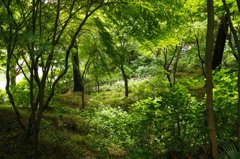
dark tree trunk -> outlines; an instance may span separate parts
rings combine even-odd
[[[82,92],[83,90],[83,85],[81,81],[82,81],[79,67],[79,61],[78,52],[74,52],[73,50],[72,54],[72,58],[73,72],[73,76],[74,86],[73,91],[76,92]]]
[[[128,82],[128,77],[126,73],[125,72],[123,64],[120,68],[121,69],[124,82],[125,92],[125,97],[128,97],[129,95]]]
[[[217,67],[217,66],[221,64],[223,56],[224,49],[226,41],[227,36],[228,28],[227,22],[225,16],[223,16],[221,20],[221,25],[220,23],[217,36],[217,40],[216,41],[214,53],[212,61],[212,68],[214,71]]]
[[[38,159],[39,157],[39,148],[38,150],[39,142],[39,136],[40,126],[42,118],[43,110],[44,106],[42,105],[43,106],[39,106],[38,112],[32,112],[32,114],[31,114],[27,130],[27,142],[28,140],[31,148],[30,150],[26,150],[30,152],[32,151],[31,149],[33,149],[34,150],[34,154],[31,155],[33,156],[25,156],[27,157],[31,157],[35,159]]]
[[[164,61],[163,68],[165,69],[167,78],[169,83],[169,86],[172,87],[173,85],[171,78],[171,74],[170,67],[172,63],[174,58],[175,58],[177,50],[177,45],[176,48],[175,47],[173,55],[169,61],[168,60],[168,55],[169,49],[167,48],[163,49],[163,51],[162,51],[164,55]]]
[[[236,51],[238,50],[236,50],[234,45],[233,45],[232,41],[231,37],[232,39],[232,35],[230,32],[229,36],[230,36],[228,40],[229,47],[231,48],[232,52],[232,53],[237,61],[239,61],[240,60],[239,57],[238,53]]]
[[[173,85],[172,84],[171,77],[171,73],[168,69],[167,71],[167,77],[169,84],[169,85],[171,89]]]
[[[218,147],[216,135],[215,125],[215,121],[213,107],[213,92],[212,73],[212,63],[213,45],[213,41],[214,21],[214,17],[213,4],[213,0],[207,0],[208,23],[207,26],[206,45],[205,58],[206,66],[205,64],[206,72],[206,92],[207,96],[206,101],[207,121],[208,127],[208,133],[210,141],[211,158],[216,159],[218,158]]]
[[[72,57],[73,73],[74,86],[73,91],[76,92],[81,92],[82,109],[86,108],[85,107],[85,97],[84,92],[85,94],[84,90],[83,75],[81,75],[79,66],[79,62],[78,49],[77,43],[75,40],[74,48],[77,50],[73,51],[72,52]],[[85,70],[83,73],[84,74]]]

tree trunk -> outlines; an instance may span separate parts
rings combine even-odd
[[[27,156],[25,157],[30,157],[36,159],[40,158],[39,157],[39,152],[38,148],[39,144],[39,135],[40,125],[42,118],[43,111],[43,107],[42,106],[40,111],[40,107],[38,111],[39,112],[33,112],[31,115],[30,120],[28,125],[27,134],[26,132],[27,136],[26,135],[27,139],[27,142],[28,140],[30,145],[29,145],[31,149],[26,151],[28,152],[26,153],[33,152],[35,153],[33,154],[29,154],[32,156]],[[33,150],[35,151],[32,151]]]
[[[177,66],[180,58],[180,54],[182,49],[182,47],[181,45],[177,53],[174,65],[173,66],[173,85],[177,84],[176,83],[176,78]]]
[[[227,37],[228,29],[227,19],[226,16],[222,16],[221,18],[221,22],[219,26],[216,40],[212,63],[212,70],[216,70],[216,69],[222,62],[223,55],[226,41]]]
[[[81,95],[82,103],[82,109],[86,108],[85,107],[85,90],[83,86]]]
[[[15,86],[16,85],[16,81],[17,73],[15,69],[15,65],[12,65],[11,63],[10,77],[10,82],[11,86]]]
[[[170,88],[172,88],[171,74],[172,73],[168,70],[166,70],[167,72],[167,77],[169,84]]]
[[[76,92],[82,92],[83,90],[83,84],[81,83],[82,79],[81,81],[81,76],[79,66],[79,61],[78,52],[76,52],[72,51],[72,58],[73,72],[73,76],[74,86],[73,91]]]
[[[20,112],[18,110],[17,106],[15,104],[14,98],[12,92],[11,94],[10,85],[10,74],[11,70],[10,72],[11,66],[10,68],[12,56],[13,53],[11,49],[11,44],[8,44],[7,52],[7,56],[6,71],[6,92],[9,98],[9,102],[10,102],[14,110],[16,118],[18,123],[24,132],[25,130],[25,126],[22,122]]]
[[[212,71],[212,63],[213,45],[213,41],[214,21],[214,15],[213,4],[213,0],[207,0],[208,23],[207,26],[206,45],[205,58],[206,66],[205,64],[206,72],[206,92],[207,96],[206,101],[207,121],[208,127],[208,133],[210,141],[211,158],[216,159],[218,158],[218,147],[216,135],[215,125],[215,121],[213,107],[213,94]]]
[[[10,82],[11,80],[10,84],[11,82],[11,86],[15,86],[16,84],[16,76],[12,74],[11,75],[10,79],[11,78]]]
[[[100,83],[97,77],[96,81],[97,85],[97,92],[100,93]]]
[[[129,95],[128,82],[128,78],[125,72],[123,64],[122,66],[121,64],[120,69],[121,69],[124,82],[125,90],[125,97],[128,97]]]
[[[39,158],[39,152],[38,148],[39,144],[38,145],[39,141],[39,134],[40,126],[43,114],[44,108],[44,103],[41,103],[40,101],[39,109],[37,113],[37,118],[35,122],[35,127],[33,137],[33,143],[35,154],[34,158],[37,159]],[[42,102],[44,102],[43,99]]]
[[[236,58],[238,62],[238,83],[237,81],[238,87],[238,106],[237,104],[238,109],[237,107],[238,113],[238,117],[237,124],[238,122],[237,129],[237,148],[239,152],[240,150],[240,59],[239,61],[240,53],[240,42],[239,40],[234,38],[235,40],[235,44],[236,42],[238,52],[238,56],[237,57],[239,58]],[[238,7],[239,13],[240,11],[240,0],[236,0]],[[233,34],[236,34],[235,30],[233,32]],[[234,37],[239,37],[236,35],[234,35]],[[233,25],[232,27],[230,26],[230,28],[233,28],[234,30]],[[231,22],[230,24],[231,26],[232,24]],[[230,16],[229,19],[230,21]]]
[[[224,5],[225,11],[226,9],[227,14],[226,14],[230,29],[233,35],[234,40],[237,48],[238,54],[238,56],[235,55],[236,58],[238,62],[238,83],[237,81],[238,87],[238,101],[237,108],[238,112],[237,127],[237,147],[239,152],[240,150],[240,59],[239,61],[240,53],[240,42],[238,38],[237,32],[234,27],[232,23],[230,15],[230,11],[227,5],[226,0],[222,0],[222,1]],[[238,6],[239,12],[240,10],[240,5],[239,0],[237,0]]]
[[[204,63],[205,63],[202,57],[201,58],[201,54],[199,40],[196,34],[195,35],[196,43],[198,52],[198,56],[201,62],[201,64],[202,72],[205,78],[206,78],[204,67]]]
[[[171,74],[170,67],[173,61],[173,60],[175,57],[177,50],[177,45],[174,51],[174,53],[169,62],[168,61],[168,55],[169,49],[165,48],[163,51],[164,57],[164,62],[163,66],[166,72],[166,74],[169,84],[170,88],[172,88],[173,84],[171,78]]]

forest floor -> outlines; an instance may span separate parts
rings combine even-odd
[[[62,94],[57,103],[53,103],[58,105],[61,103],[62,107],[58,108],[55,113],[55,108],[50,108],[44,115],[41,125],[39,151],[41,155],[41,159],[88,159],[101,158],[101,151],[92,141],[88,141],[86,138],[89,133],[90,129],[86,123],[82,122],[83,118],[81,114],[81,109],[79,109],[80,105],[78,100],[81,98],[79,93],[72,93],[68,94]],[[25,135],[18,125],[16,121],[15,115],[13,110],[10,106],[2,105],[0,107],[0,159],[31,159],[32,152],[33,152],[26,141]],[[113,150],[109,151],[108,158],[124,158],[125,154],[124,150],[118,149]],[[25,109],[21,110],[22,120],[25,124],[28,120],[29,110]],[[86,95],[86,100],[88,97]]]
[[[147,84],[151,83],[146,79],[143,81],[131,81],[133,84],[129,86],[130,90],[129,98],[124,98],[124,88],[122,87],[122,83],[117,82],[110,86],[103,86],[100,93],[97,92],[85,95],[85,100],[86,108],[83,110],[90,113],[83,113],[81,106],[81,93],[73,93],[59,94],[55,96],[48,110],[44,114],[41,124],[39,147],[40,159],[87,159],[110,158],[114,159],[121,158],[127,158],[127,152],[119,147],[99,145],[99,143],[103,140],[92,135],[92,131],[96,128],[90,126],[89,121],[85,120],[87,114],[87,118],[91,119],[91,112],[94,105],[96,106],[100,103],[105,107],[111,106],[112,107],[120,107],[126,110],[131,104],[137,101],[148,97],[153,91]],[[2,104],[0,107],[0,159],[30,159],[33,151],[26,141],[26,138],[24,134],[21,130],[16,121],[15,115],[12,107],[6,104]],[[199,86],[195,86],[192,91],[195,96],[201,98],[204,93],[203,85],[201,83]],[[19,110],[22,116],[23,123],[27,124],[30,110],[28,108],[22,109]],[[101,149],[101,147],[109,147],[106,149]],[[111,87],[112,91],[107,87]],[[101,132],[103,136],[105,132]],[[108,144],[107,142],[102,144]]]

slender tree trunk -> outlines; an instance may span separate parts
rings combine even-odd
[[[196,34],[195,33],[196,45],[197,43],[198,56],[201,62],[201,64],[202,72],[205,78],[206,78],[204,67],[204,63],[205,63],[202,57],[201,58],[201,54],[200,47],[199,40]]]
[[[128,82],[128,78],[126,73],[125,72],[124,67],[122,64],[120,68],[121,69],[124,82],[125,90],[125,97],[128,97],[129,95]]]
[[[7,57],[6,72],[6,93],[8,94],[9,100],[14,110],[16,118],[18,123],[22,129],[24,132],[26,127],[22,122],[20,112],[18,110],[17,106],[15,104],[14,98],[11,92],[10,87],[10,66],[12,55],[11,49],[9,48],[11,48],[10,44],[9,44],[7,52]]]
[[[11,77],[11,73],[13,57],[14,52],[17,40],[18,40],[18,29],[15,25],[10,25],[9,28],[8,32],[8,36],[4,36],[7,53],[6,73],[6,88],[5,86],[6,92],[9,98],[9,102],[10,102],[14,110],[17,121],[22,129],[24,132],[26,128],[21,119],[21,116],[19,111],[18,110],[17,106],[16,106],[14,98],[10,88]],[[14,22],[14,21],[11,16],[10,9],[10,5],[11,1],[8,1],[8,5],[5,6],[8,11],[8,18],[9,22]],[[12,31],[15,30],[15,32]],[[15,26],[15,28],[13,27]]]
[[[215,121],[213,107],[213,94],[212,71],[212,63],[213,45],[213,41],[214,41],[213,37],[214,25],[214,15],[213,4],[213,0],[207,0],[208,21],[207,27],[206,44],[205,58],[206,66],[205,64],[206,72],[206,92],[207,96],[206,103],[207,119],[208,129],[208,133],[210,141],[210,143],[211,155],[213,159],[217,159],[218,157],[218,147],[216,135],[215,125]]]
[[[171,77],[171,73],[168,69],[167,71],[167,77],[169,84],[169,85],[171,89],[173,85],[172,84]]]
[[[173,60],[175,57],[177,50],[177,45],[174,51],[174,53],[169,62],[168,61],[168,55],[169,49],[165,48],[163,51],[164,57],[164,62],[163,66],[167,73],[166,75],[169,83],[170,89],[173,85],[171,78],[171,74],[170,67],[173,61]]]
[[[237,54],[234,46],[233,45],[231,37],[232,39],[231,34],[230,32],[230,35],[228,36],[230,36],[228,40],[229,44],[228,42],[230,49],[231,47],[232,53],[237,61],[239,61],[240,60],[239,57],[238,52]]]

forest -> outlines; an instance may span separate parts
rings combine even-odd
[[[0,152],[0,159],[240,159],[240,13],[240,0],[104,0],[0,0],[0,86]]]

